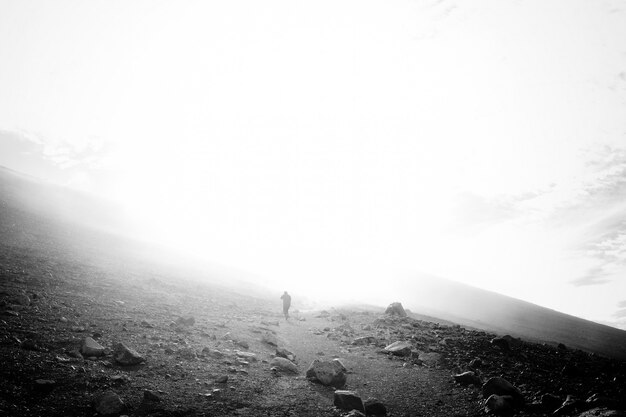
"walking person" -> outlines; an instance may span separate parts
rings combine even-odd
[[[288,311],[291,305],[291,296],[289,295],[287,291],[285,291],[281,298],[283,301],[283,311],[286,321],[287,319],[288,321],[289,315]]]

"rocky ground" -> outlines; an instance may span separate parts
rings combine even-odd
[[[622,415],[626,405],[626,363],[559,346],[536,344],[465,328],[409,313],[407,317],[357,309],[334,309],[294,313],[288,322],[281,316],[280,293],[272,300],[197,282],[174,281],[166,274],[147,268],[137,270],[122,264],[103,266],[68,258],[44,257],[38,253],[4,248],[0,256],[0,415],[80,416],[85,415],[172,416],[320,416],[361,415],[350,408],[362,408],[369,414],[396,416],[477,416],[491,412],[504,415]],[[322,370],[308,370],[315,360],[337,372],[327,379]]]

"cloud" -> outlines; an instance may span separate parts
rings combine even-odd
[[[626,196],[626,149],[609,146],[605,146],[589,156],[593,157],[586,163],[591,169],[591,179],[585,184],[584,191],[588,200],[596,203],[608,200],[614,200]]]
[[[624,301],[620,301],[618,304],[618,307],[621,308],[626,308],[626,300],[622,300]]]
[[[626,318],[626,309],[621,309],[619,310],[613,314],[614,317],[621,318]]]
[[[581,247],[586,255],[604,262],[626,266],[626,149],[606,146],[594,155],[587,165],[592,168],[592,178],[583,188],[583,198],[579,206],[581,213],[587,217],[588,227],[584,234],[588,237]]]
[[[603,266],[600,266],[591,268],[582,276],[574,280],[570,281],[570,283],[577,287],[582,286],[596,285],[605,284],[611,281],[608,277],[611,275],[605,270]]]
[[[29,132],[13,131],[0,129],[0,164],[17,171],[26,174],[58,184],[93,192],[88,185],[98,183],[104,167],[104,161],[109,151],[108,147],[102,141],[95,138],[88,138],[83,141],[73,142],[45,138]]]

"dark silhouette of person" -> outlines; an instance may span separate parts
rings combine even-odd
[[[285,316],[285,319],[288,320],[289,316],[288,311],[291,305],[291,297],[286,290],[283,295],[280,297],[283,301],[283,312]]]

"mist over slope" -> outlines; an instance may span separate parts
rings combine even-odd
[[[86,264],[114,274],[131,277],[148,274],[156,277],[165,276],[171,279],[187,281],[192,285],[197,282],[206,282],[235,289],[243,289],[256,295],[267,296],[263,288],[253,283],[254,276],[230,267],[205,263],[193,257],[185,256],[161,245],[139,240],[127,234],[129,226],[119,207],[90,195],[54,185],[0,166],[0,261],[7,256],[16,256],[25,252],[36,257],[55,259],[59,262],[70,262]]]
[[[0,260],[26,252],[32,255],[65,262],[80,262],[131,278],[135,275],[148,273],[177,279],[205,281],[264,297],[275,297],[270,288],[263,287],[263,279],[238,270],[200,262],[167,252],[164,248],[122,236],[125,226],[117,208],[78,192],[54,186],[0,167]],[[626,359],[626,332],[558,312],[519,300],[440,278],[417,274],[403,280],[403,287],[387,302],[399,301],[416,313],[428,315],[468,326],[537,341],[565,344],[570,347]],[[314,305],[301,299],[301,307]],[[360,285],[381,285],[378,281]]]
[[[605,355],[626,358],[626,331],[593,322],[517,299],[449,280],[421,275],[414,280],[418,285],[406,293],[414,295],[415,299],[407,298],[407,304],[419,311],[467,326],[491,331],[501,334],[508,334],[530,340],[555,344],[562,343],[570,347],[598,353]]]

